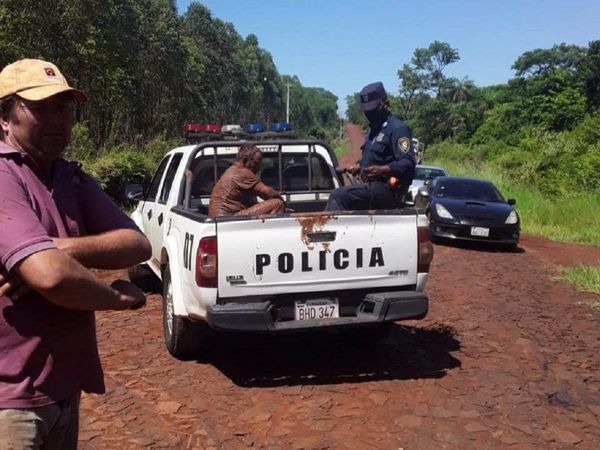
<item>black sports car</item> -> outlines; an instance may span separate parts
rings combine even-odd
[[[518,243],[520,232],[520,223],[518,214],[513,207],[515,200],[511,199],[505,200],[495,186],[490,181],[457,177],[438,177],[419,190],[417,204],[421,206],[426,210],[430,223],[430,234],[434,237],[439,238],[482,241],[514,245]]]

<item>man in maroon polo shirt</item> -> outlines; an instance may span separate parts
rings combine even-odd
[[[104,386],[96,339],[94,310],[122,310],[142,307],[145,302],[143,293],[128,282],[120,279],[109,285],[97,278],[88,268],[119,269],[143,262],[151,256],[150,244],[134,224],[78,165],[60,158],[70,140],[75,102],[86,101],[83,93],[70,87],[56,66],[45,61],[25,59],[6,66],[0,73],[0,321],[0,448],[76,449],[80,392],[104,393]]]

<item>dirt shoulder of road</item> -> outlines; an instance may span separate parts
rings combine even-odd
[[[287,337],[219,335],[211,344],[211,355],[206,359],[179,361],[169,356],[163,344],[160,295],[150,295],[145,309],[134,311],[98,313],[99,344],[109,392],[103,396],[83,395],[80,446],[82,450],[125,449],[228,449],[251,448],[274,449],[507,449],[599,449],[600,438],[600,312],[586,306],[599,296],[582,293],[555,278],[555,267],[547,263],[546,256],[569,251],[570,246],[542,243],[535,252],[526,244],[517,252],[499,252],[437,244],[427,287],[430,309],[427,319],[396,324],[385,342],[372,342],[368,336],[348,340],[341,336],[296,335]],[[108,281],[119,274],[104,272],[100,275]]]
[[[546,261],[558,266],[565,267],[569,267],[581,265],[600,267],[600,246],[589,246],[557,242],[544,237],[525,235],[521,237],[520,246],[537,255]]]

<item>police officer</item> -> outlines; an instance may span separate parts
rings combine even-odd
[[[415,166],[415,156],[412,144],[412,133],[406,124],[390,112],[388,99],[383,85],[380,81],[364,86],[360,93],[360,106],[369,123],[369,130],[362,148],[362,157],[360,163],[348,169],[354,175],[359,175],[361,183],[345,186],[332,191],[326,209],[330,211],[343,210],[390,209],[403,206],[403,199],[413,179]]]

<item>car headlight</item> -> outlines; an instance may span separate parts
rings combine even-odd
[[[518,217],[515,211],[513,210],[512,210],[505,221],[505,224],[516,224],[518,221]]]
[[[442,205],[438,203],[436,203],[436,211],[438,216],[444,218],[449,219],[453,219],[453,217],[449,211]]]

